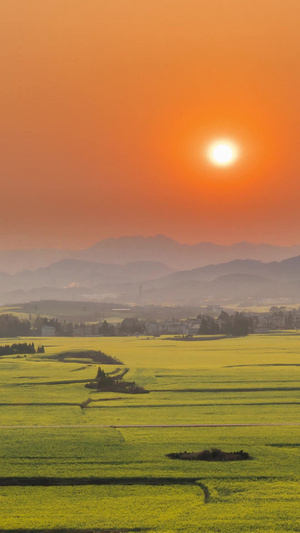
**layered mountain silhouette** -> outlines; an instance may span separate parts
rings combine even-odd
[[[227,246],[206,242],[202,242],[193,245],[181,244],[170,238],[163,235],[157,235],[153,237],[145,237],[139,236],[105,239],[86,249],[78,251],[62,250],[22,250],[0,251],[0,271],[12,274],[28,269],[33,270],[44,267],[64,259],[72,259],[109,264],[123,265],[134,262],[160,262],[175,270],[187,270],[211,264],[217,264],[231,261],[237,259],[251,259],[266,262],[283,260],[300,254],[300,246],[283,247],[266,244],[258,244],[243,242]]]
[[[161,263],[153,262],[132,262],[124,265],[110,264],[105,264],[94,262],[70,259],[66,259],[35,270],[25,270],[12,275],[5,273],[0,273],[0,291],[7,290],[29,290],[43,287],[59,289],[82,287],[89,288],[97,286],[103,286],[103,287],[135,283],[140,283],[147,280],[153,280],[171,273],[172,269]]]
[[[21,303],[32,300],[49,299],[68,300],[72,299],[147,304],[200,305],[214,303],[223,304],[230,303],[261,302],[265,299],[280,299],[285,298],[297,304],[300,300],[300,256],[266,263],[256,260],[237,260],[190,269],[174,271],[168,266],[160,262],[150,261],[131,262],[124,264],[108,264],[78,259],[65,259],[35,270],[26,270],[14,274],[0,273],[0,304]]]
[[[280,262],[264,263],[260,261],[248,260],[238,260],[225,263],[172,273],[161,279],[145,282],[143,286],[143,298],[145,303],[161,303],[165,302],[182,304],[211,303],[232,303],[261,302],[265,299],[288,299],[298,303],[300,296],[300,255]]]
[[[284,247],[274,246],[267,244],[259,244],[242,242],[227,246],[206,242],[201,242],[193,245],[181,244],[168,237],[159,234],[154,237],[121,237],[117,239],[105,239],[86,250],[76,253],[76,257],[88,260],[123,264],[129,261],[159,261],[177,270],[187,269],[191,269],[211,264],[216,264],[226,262],[237,259],[252,259],[266,262],[283,260],[300,254],[300,246]]]

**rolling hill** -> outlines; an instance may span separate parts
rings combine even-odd
[[[216,265],[212,264],[199,268],[174,272],[170,267],[158,262],[133,262],[122,265],[110,264],[71,259],[66,259],[34,271],[26,270],[13,275],[0,273],[0,304],[20,303],[32,300],[49,299],[68,300],[72,299],[146,304],[197,305],[205,303],[234,303],[260,301],[264,299],[278,299],[285,298],[297,303],[300,301],[300,256],[277,262],[264,263],[256,260],[236,260]]]

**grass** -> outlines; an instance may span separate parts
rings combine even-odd
[[[13,428],[0,428],[0,502],[2,531],[89,531],[118,530],[175,533],[188,532],[222,533],[259,532],[266,533],[299,531],[299,474],[300,426],[175,428],[137,428],[87,427],[91,425],[202,423],[299,423],[300,385],[300,336],[296,331],[294,335],[257,335],[239,339],[186,343],[163,339],[147,340],[143,338],[63,338],[31,339],[45,344],[46,354],[19,357],[1,357],[0,417],[2,426],[17,426]],[[63,350],[99,349],[121,360],[130,370],[128,377],[152,391],[149,395],[136,396],[94,392],[84,388],[84,380],[95,378],[97,364],[66,363],[46,358]],[[253,457],[252,461],[217,463],[178,461],[168,459],[165,454],[182,451],[198,451],[213,447],[221,448],[225,451],[245,450]],[[82,410],[79,405],[89,397],[94,400]],[[80,427],[56,427],[60,425],[75,425]],[[110,365],[105,370],[111,371],[115,368]],[[3,339],[4,345],[12,339]]]

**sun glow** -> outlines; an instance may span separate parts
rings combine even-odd
[[[232,142],[226,141],[218,141],[210,145],[208,149],[208,157],[211,162],[216,165],[221,166],[226,166],[234,163],[238,156],[238,150],[236,146]]]

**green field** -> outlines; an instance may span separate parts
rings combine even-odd
[[[26,356],[4,356],[0,358],[1,383],[0,392],[0,531],[44,531],[53,530],[178,532],[265,532],[300,532],[299,479],[300,431],[300,335],[296,332],[289,334],[282,333],[272,335],[255,335],[243,338],[193,342],[181,342],[169,339],[125,338],[67,338],[29,339],[37,344],[45,344],[45,354]],[[119,393],[101,393],[85,388],[85,382],[95,377],[97,366],[90,361],[60,362],[50,358],[58,352],[75,349],[99,349],[121,360],[130,370],[126,377],[152,392],[146,395],[123,395]],[[165,457],[167,453],[179,451],[197,451],[218,446],[226,451],[246,450],[254,459],[249,461],[217,463],[172,460]],[[218,427],[173,427],[177,424],[216,424]],[[79,405],[89,397],[93,400],[84,410]],[[16,343],[16,339],[1,339],[0,344]],[[230,426],[230,424],[266,424],[261,426]],[[105,366],[107,372],[115,367]]]

